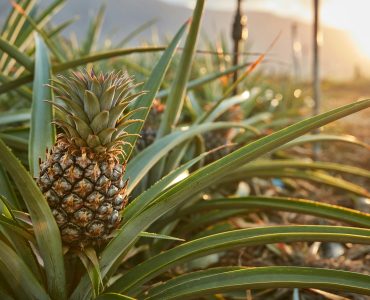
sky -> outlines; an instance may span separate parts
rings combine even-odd
[[[320,19],[323,25],[343,30],[349,33],[361,51],[370,58],[370,20],[369,16],[370,8],[370,0],[320,0]],[[282,16],[293,17],[308,22],[312,21],[313,0],[242,0],[244,10],[256,10],[268,12]],[[223,10],[235,10],[236,0],[208,0],[206,3],[208,9]],[[194,7],[195,0],[161,0],[173,4],[183,5],[191,8]]]

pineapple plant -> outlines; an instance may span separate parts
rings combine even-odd
[[[13,48],[2,47],[8,52],[17,51],[11,60],[29,67],[24,72],[20,71],[0,88],[6,96],[32,93],[32,104],[36,104],[29,113],[11,115],[8,111],[0,117],[1,123],[0,148],[0,295],[0,299],[199,299],[203,297],[222,297],[233,299],[244,297],[247,289],[255,300],[272,296],[274,288],[283,288],[289,292],[305,291],[312,288],[325,289],[370,295],[369,276],[361,273],[311,267],[275,266],[247,268],[243,265],[211,268],[203,265],[201,272],[187,267],[193,265],[194,259],[236,248],[312,241],[370,244],[370,215],[355,210],[302,199],[253,196],[217,199],[213,194],[209,200],[201,196],[211,187],[240,177],[262,175],[280,168],[279,172],[297,170],[297,175],[305,172],[301,169],[358,173],[368,177],[366,170],[314,162],[303,165],[298,162],[280,161],[278,166],[257,160],[294,140],[296,144],[301,136],[319,127],[370,106],[370,100],[362,100],[307,119],[249,143],[209,165],[191,171],[192,166],[207,154],[203,153],[189,161],[179,160],[180,168],[165,168],[165,175],[136,197],[132,193],[152,168],[171,151],[176,154],[184,143],[210,130],[229,128],[233,124],[189,123],[189,128],[181,128],[176,119],[164,119],[166,128],[153,144],[137,155],[131,151],[138,133],[142,132],[142,124],[133,119],[133,111],[142,106],[148,108],[135,113],[135,118],[144,120],[160,87],[183,34],[190,29],[182,55],[182,62],[176,70],[176,80],[171,81],[171,97],[166,98],[166,109],[171,108],[169,117],[183,113],[181,100],[186,95],[190,69],[204,4],[203,0],[198,0],[191,25],[186,23],[170,43],[145,81],[146,94],[133,103],[136,94],[116,98],[118,91],[128,76],[79,72],[53,83],[53,89],[61,99],[54,104],[58,111],[54,121],[63,131],[52,148],[54,136],[46,137],[46,127],[51,128],[52,110],[42,110],[49,106],[40,91],[52,89],[43,85],[49,81],[51,71],[57,73],[72,67],[113,55],[114,51],[89,55],[80,60],[57,63],[54,56],[49,62],[47,48],[38,39],[34,64],[26,64],[32,57]],[[309,214],[350,224],[357,227],[324,225],[303,225],[265,226],[227,229],[216,226],[233,213],[244,214],[257,209],[287,211]],[[70,213],[68,209],[78,204],[72,201],[64,203],[64,197],[90,188],[93,182],[93,189],[104,196],[101,205],[92,210],[87,195],[77,196],[83,200],[83,207],[93,211],[92,225],[96,220],[108,228],[99,236],[91,236],[87,226],[80,225],[87,215]],[[129,193],[132,201],[118,215],[122,222],[114,221],[117,214],[113,211],[101,220],[99,208],[113,205],[118,194],[123,197],[122,209]],[[333,183],[347,192],[368,195],[366,190],[326,175],[326,184]],[[59,218],[54,209],[64,210],[68,218],[69,227],[79,229],[76,240],[74,233],[63,236],[63,225],[58,227]],[[50,148],[40,167],[39,183],[44,195],[33,179],[39,174],[31,163],[44,154],[46,147]],[[57,198],[47,198],[48,189],[64,189],[68,184],[72,185]],[[118,230],[107,245],[97,250],[87,245],[103,243],[117,226]],[[84,251],[63,251],[61,239],[69,245],[84,246]],[[99,105],[82,105],[86,93],[96,97]],[[103,120],[114,113],[121,114],[113,125]],[[130,113],[120,107],[119,100],[129,103]],[[102,173],[110,182],[105,186],[98,182]],[[195,229],[208,227],[197,235],[189,232],[189,227]],[[116,85],[114,96],[106,98],[110,86]],[[14,88],[32,80],[31,72],[34,78],[34,85]],[[120,189],[108,195],[112,184]],[[185,170],[190,170],[189,176],[181,177]],[[12,128],[20,123],[27,128]],[[129,186],[122,177],[130,178]],[[102,126],[95,133],[93,126]],[[113,99],[110,105],[106,106],[108,99]],[[27,141],[33,151],[27,150]],[[308,141],[304,135],[300,142]],[[162,245],[158,240],[170,243]],[[313,173],[319,180],[319,173]],[[73,185],[67,180],[75,180]]]
[[[73,72],[69,77],[59,76],[59,80],[54,80],[52,87],[60,102],[52,103],[59,112],[55,118],[54,123],[64,131],[59,135],[55,144],[47,153],[46,159],[40,164],[40,175],[37,182],[46,198],[59,227],[63,243],[81,246],[100,244],[108,239],[113,230],[119,225],[121,212],[127,201],[126,189],[128,181],[124,179],[126,162],[121,163],[119,158],[123,155],[121,147],[128,135],[125,130],[128,125],[140,120],[128,120],[129,114],[125,114],[128,105],[142,93],[130,93],[134,87],[132,78],[125,73],[96,74],[92,71]]]

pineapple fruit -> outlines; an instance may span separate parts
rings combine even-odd
[[[159,100],[155,99],[152,104],[151,110],[150,111],[147,117],[143,128],[141,132],[140,131],[141,138],[137,141],[136,146],[137,150],[140,151],[144,150],[145,148],[149,146],[155,141],[160,122],[160,119],[162,115],[165,108],[165,105],[160,102]]]
[[[210,151],[215,149],[232,143],[232,131],[229,129],[220,129],[203,134],[204,141],[205,145],[205,150]],[[211,152],[210,154],[206,156],[205,160],[205,164],[208,164],[217,160],[225,156],[234,150],[229,146],[228,147],[224,147],[215,151]]]
[[[37,182],[47,200],[61,232],[61,236],[64,243],[71,246],[84,247],[88,245],[99,245],[107,240],[113,231],[120,224],[120,215],[128,199],[126,192],[127,182],[124,177],[126,163],[121,164],[119,159],[122,154],[121,146],[129,135],[126,130],[127,126],[139,120],[128,120],[133,112],[125,113],[128,105],[142,93],[131,94],[132,90],[135,86],[132,78],[125,73],[96,74],[92,71],[73,72],[69,77],[60,76],[57,80],[53,81],[53,89],[59,101],[52,103],[58,111],[54,123],[64,131],[59,135],[55,144],[47,153],[46,159],[40,165],[40,175]]]
[[[224,145],[231,144],[235,134],[235,130],[231,129],[219,129],[219,130],[208,132],[203,135],[205,146],[206,151],[209,151]],[[219,116],[218,121],[233,121],[237,122],[242,120],[242,114],[240,106],[237,105],[232,107],[220,117]],[[228,146],[213,152],[208,155],[205,160],[206,164],[213,162],[225,156],[235,150],[235,146]]]

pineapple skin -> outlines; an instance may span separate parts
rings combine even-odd
[[[100,245],[109,238],[113,230],[117,228],[121,219],[120,214],[128,199],[126,192],[127,182],[123,177],[125,170],[125,164],[120,164],[114,156],[101,157],[87,148],[78,149],[71,144],[64,137],[59,137],[56,143],[47,154],[47,158],[40,166],[40,176],[37,182],[47,200],[58,225],[60,229],[62,240],[66,244],[82,247],[89,245]]]

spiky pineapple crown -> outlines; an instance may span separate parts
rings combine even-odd
[[[58,111],[54,119],[54,123],[61,127],[64,133],[60,136],[78,148],[87,148],[96,153],[102,154],[121,153],[121,145],[126,143],[125,138],[130,135],[125,129],[132,123],[142,121],[130,119],[136,110],[125,113],[130,103],[144,92],[132,93],[133,89],[139,85],[133,83],[133,79],[125,72],[97,74],[93,71],[82,70],[78,72],[72,72],[69,77],[59,76],[57,80],[52,80],[52,87],[59,101],[52,103]]]

